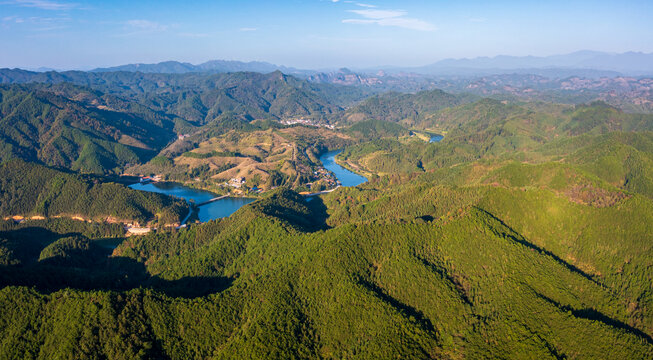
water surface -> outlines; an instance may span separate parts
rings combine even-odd
[[[182,198],[189,202],[193,200],[195,204],[207,201],[218,196],[208,191],[190,188],[177,183],[167,182],[160,182],[156,183],[149,183],[145,184],[139,183],[128,186],[136,190],[160,193],[177,197]],[[241,207],[256,200],[251,198],[228,197],[199,207],[199,211],[198,215],[200,222],[205,222],[219,218],[228,217]]]
[[[184,199],[190,202],[191,200],[196,204],[204,202],[219,196],[208,191],[190,188],[180,184],[171,182],[159,182],[155,183],[139,183],[128,186],[135,190],[154,192],[173,196]],[[198,215],[200,222],[205,222],[219,218],[228,217],[241,207],[256,200],[251,198],[229,197],[204,205],[200,206]],[[336,163],[334,158],[343,150],[338,150],[325,153],[319,158],[325,168],[334,173],[337,179],[341,182],[342,186],[355,186],[367,182],[367,178],[346,169]]]
[[[437,134],[432,134],[430,138],[429,143],[439,142],[443,139],[443,135]]]
[[[352,186],[356,186],[361,184],[367,182],[367,178],[363,176],[357,174],[339,165],[335,161],[335,156],[339,154],[343,150],[337,150],[322,154],[319,159],[325,168],[330,171],[334,173],[337,179],[341,182],[342,186],[348,187]]]

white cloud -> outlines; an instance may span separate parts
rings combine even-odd
[[[357,3],[355,4],[361,7],[372,8],[376,8],[377,6],[369,4],[361,3]]]
[[[33,29],[34,31],[47,32],[56,30],[60,30],[65,29],[70,27],[68,26],[63,25],[60,25],[56,26],[50,26],[37,28]]]
[[[111,36],[116,37],[123,37],[130,36],[147,35],[161,33],[165,32],[172,29],[175,29],[179,26],[176,24],[169,25],[163,24],[153,21],[142,19],[134,19],[119,23],[123,25],[123,33],[116,33]]]
[[[349,12],[355,13],[364,17],[364,18],[375,19],[383,19],[400,17],[406,15],[406,12],[402,10],[387,10],[369,9],[364,10],[349,10]]]
[[[209,34],[205,33],[196,33],[182,32],[177,34],[178,36],[188,38],[205,38],[209,36]]]
[[[161,32],[167,30],[170,26],[165,25],[155,22],[147,20],[137,19],[133,19],[135,20],[130,20],[125,23],[130,27],[144,32]]]
[[[247,27],[242,27],[244,28],[240,28],[239,31],[246,32],[257,31],[258,29],[259,28]]]
[[[7,23],[12,22],[19,23],[23,23],[25,20],[23,18],[15,16],[7,16],[2,18],[2,22]]]
[[[385,10],[369,8],[367,9],[349,10],[349,12],[354,13],[361,16],[363,18],[353,19],[346,19],[342,20],[343,23],[354,24],[388,26],[398,27],[408,29],[422,31],[433,31],[437,28],[432,24],[423,20],[407,17],[406,18],[407,12],[403,10]],[[365,7],[365,5],[358,5]]]
[[[78,4],[70,3],[66,3],[47,0],[14,0],[2,2],[2,4],[7,4],[20,6],[25,7],[29,7],[36,8],[44,10],[69,10],[78,7]]]
[[[16,16],[7,16],[0,19],[3,26],[6,27],[12,24],[22,24],[26,25],[26,29],[33,31],[49,31],[61,29],[69,27],[68,23],[72,20],[68,17],[42,17],[34,16],[25,18]]]

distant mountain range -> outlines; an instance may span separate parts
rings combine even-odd
[[[391,74],[406,73],[442,76],[470,76],[508,74],[531,74],[555,78],[563,78],[573,76],[580,76],[592,78],[626,75],[653,75],[653,53],[632,52],[620,53],[612,53],[584,50],[568,54],[541,57],[531,56],[500,56],[441,60],[432,64],[418,67],[400,67],[386,66],[356,69],[355,73],[346,69],[325,73],[318,70],[299,69],[257,61],[248,62],[221,60],[214,60],[195,65],[187,62],[167,61],[154,64],[131,64],[91,70],[93,72],[112,72],[119,71],[149,73],[183,73],[206,72],[212,73],[251,72],[270,73],[278,70],[284,73],[313,78],[319,82],[328,82],[330,77],[336,83],[366,83],[366,79],[357,78],[358,74],[376,74],[381,71]]]
[[[641,52],[611,53],[584,50],[568,54],[541,57],[529,56],[507,56],[503,55],[492,57],[480,57],[469,59],[447,59],[439,61],[433,64],[420,67],[383,69],[394,72],[401,71],[437,75],[495,74],[510,72],[522,73],[527,72],[546,76],[542,71],[551,73],[556,71],[573,75],[578,75],[589,70],[599,73],[604,72],[617,72],[627,75],[653,75],[653,53],[646,54]]]
[[[90,71],[93,72],[114,72],[119,71],[149,73],[185,73],[202,72],[219,73],[242,72],[249,72],[270,73],[278,70],[288,74],[302,74],[313,73],[314,71],[301,70],[289,67],[281,66],[265,62],[254,61],[248,62],[221,60],[214,60],[195,65],[186,62],[168,61],[152,64],[130,64],[105,68],[98,68]]]

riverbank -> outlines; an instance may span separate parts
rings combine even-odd
[[[48,217],[40,215],[18,215],[6,216],[2,219],[5,221],[13,221],[18,224],[42,221],[48,221],[58,219],[66,219],[91,224],[103,224],[112,225],[110,224],[120,225],[125,231],[124,236],[139,235],[144,235],[155,229],[156,221],[152,220],[142,225],[134,220],[126,219],[117,219],[111,216],[92,219],[78,214],[76,215],[57,215]],[[168,223],[163,225],[164,228],[179,227],[181,223]],[[192,213],[192,207],[188,210]]]
[[[342,186],[349,187],[359,185],[368,181],[367,177],[347,168],[339,163],[336,158],[343,150],[336,150],[325,153],[320,156],[319,159],[325,169],[333,173]]]
[[[365,170],[361,169],[361,166],[352,162],[345,160],[344,161],[336,157],[335,161],[339,165],[348,170],[352,172],[360,175],[368,179],[368,182],[370,178],[374,176],[374,174]]]

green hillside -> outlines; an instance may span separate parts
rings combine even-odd
[[[347,128],[347,133],[358,139],[371,140],[390,137],[397,137],[409,135],[409,131],[404,127],[396,123],[380,120],[363,120],[365,121],[360,121]]]
[[[187,214],[188,208],[185,202],[158,194],[135,191],[115,183],[104,183],[101,179],[63,172],[40,165],[19,160],[13,160],[0,165],[0,217],[19,216],[27,217],[32,216],[51,218],[59,216],[70,217],[77,217],[88,220],[104,221],[109,217],[126,222],[135,221],[141,223],[157,220],[163,223],[177,223]]]
[[[653,358],[653,115],[628,113],[601,102],[578,105],[481,99],[434,90],[412,94],[386,93],[363,99],[365,91],[342,86],[313,84],[281,73],[167,74],[128,72],[31,72],[1,69],[0,83],[31,83],[0,86],[0,359],[637,359]],[[190,211],[186,202],[159,194],[136,191],[108,180],[118,172],[157,174],[195,188],[211,189],[220,194],[258,197],[228,217],[172,228]],[[368,177],[368,182],[354,187],[340,186],[318,160],[323,153],[342,148],[337,162]],[[148,234],[125,237],[124,222],[151,226]],[[278,121],[302,118],[313,123],[288,125]],[[440,142],[428,143],[430,133],[445,135]]]
[[[0,69],[0,83],[17,83],[32,82],[48,84],[69,83],[92,88],[101,92],[133,100],[152,109],[172,114],[199,125],[209,122],[224,112],[233,112],[249,118],[265,118],[308,117],[323,121],[329,118],[343,107],[365,97],[365,91],[357,88],[325,84],[312,84],[277,71],[267,74],[248,72],[213,74],[198,73],[178,74],[135,73],[127,72],[81,72],[77,71],[38,73]]]
[[[369,97],[362,102],[347,110],[344,115],[344,119],[351,122],[360,121],[370,119],[394,122],[400,122],[412,126],[417,124],[429,118],[442,109],[451,107],[471,101],[474,97],[467,95],[455,95],[447,93],[441,90],[433,90],[419,92],[415,94],[404,94],[393,92],[385,93]]]
[[[115,171],[126,164],[141,162],[153,155],[174,137],[173,122],[165,118],[149,119],[137,113],[126,112],[122,109],[111,109],[112,103],[90,105],[57,94],[51,90],[43,91],[35,86],[0,86],[0,160],[16,158],[32,161],[40,161],[48,165],[64,167],[84,172],[103,173]]]
[[[415,164],[421,164],[424,171],[481,159],[512,159],[522,161],[539,162],[553,160],[563,161],[578,165],[587,164],[586,169],[606,178],[613,183],[625,186],[627,172],[638,179],[630,181],[632,189],[638,188],[647,193],[650,180],[645,170],[649,166],[650,152],[650,132],[653,128],[652,115],[623,113],[602,103],[563,108],[553,106],[529,108],[525,106],[509,105],[490,99],[485,99],[478,102],[442,110],[427,127],[447,134],[440,143],[426,144],[422,142],[396,142],[389,147],[386,139],[368,142],[350,148],[340,156],[369,172],[387,174],[395,172],[415,171]],[[611,162],[620,162],[625,168],[616,173],[604,168]],[[582,119],[586,118],[595,119],[587,114],[605,110],[610,114],[591,121]]]
[[[114,263],[134,261],[123,287],[141,287],[121,292],[66,290],[44,293],[20,287],[5,287],[0,293],[3,316],[3,355],[23,357],[42,353],[84,357],[97,354],[113,358],[169,357],[174,358],[289,358],[397,358],[497,358],[506,357],[649,358],[653,348],[651,323],[650,270],[651,241],[637,241],[651,232],[652,202],[638,195],[604,208],[579,204],[538,185],[527,191],[483,185],[467,188],[437,187],[426,177],[411,184],[384,185],[386,178],[357,189],[344,189],[307,204],[291,191],[278,191],[259,202],[244,207],[232,217],[168,235],[156,234],[124,242],[107,264],[96,265],[69,282],[79,289],[86,289],[89,276],[96,280],[95,288],[120,289],[97,281]],[[566,223],[586,226],[585,235],[562,243],[575,229],[552,226],[540,219],[513,215],[540,212],[555,214]],[[419,204],[425,199],[433,199],[412,214],[386,203]],[[605,244],[595,243],[594,233],[625,227],[629,232],[613,231]],[[345,210],[351,218],[320,225],[321,213],[331,214],[330,219]],[[385,209],[405,214],[400,220]],[[42,279],[38,287],[52,289]],[[13,335],[27,330],[28,338]],[[21,302],[20,313],[12,304]],[[604,248],[612,246],[618,254]]]

